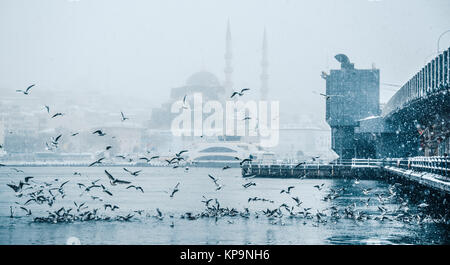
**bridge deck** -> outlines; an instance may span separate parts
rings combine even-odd
[[[398,159],[385,159],[381,160],[367,159],[354,159],[332,164],[279,164],[245,163],[242,167],[242,173],[243,177],[247,177],[251,176],[264,178],[346,178],[369,179],[384,179],[388,176],[398,177],[420,185],[435,189],[446,193],[450,193],[450,177],[449,170],[450,162],[447,157],[414,157],[416,158]]]

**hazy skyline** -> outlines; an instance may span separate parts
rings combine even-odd
[[[315,91],[324,92],[326,82],[320,78],[320,71],[340,67],[333,57],[338,53],[346,53],[357,68],[371,68],[373,62],[381,71],[381,82],[402,85],[431,58],[436,51],[437,40],[440,34],[450,28],[450,6],[447,1],[372,1],[362,0],[340,1],[327,0],[321,1],[233,1],[198,0],[186,1],[104,1],[97,0],[61,1],[9,1],[1,0],[0,8],[0,90],[3,95],[13,95],[15,91],[31,83],[37,84],[34,92],[37,96],[40,90],[79,90],[88,96],[93,94],[85,92],[98,89],[116,94],[131,94],[130,98],[137,99],[123,102],[124,107],[135,104],[156,107],[168,99],[171,88],[184,85],[186,79],[195,72],[205,70],[213,73],[223,82],[226,25],[228,18],[231,24],[233,60],[233,80],[235,88],[248,87],[253,88],[253,94],[259,92],[261,67],[261,50],[263,29],[267,29],[269,70],[269,98],[281,100],[281,111],[304,113],[324,113],[325,105],[323,98],[311,92]],[[393,88],[381,86],[381,98],[384,103],[394,93]],[[445,49],[450,43],[450,33],[441,39],[440,46]]]

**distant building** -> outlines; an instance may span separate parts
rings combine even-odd
[[[148,126],[152,129],[170,129],[172,120],[179,114],[175,113],[171,113],[172,104],[177,101],[183,100],[184,97],[187,96],[186,101],[188,103],[192,101],[191,95],[195,93],[201,93],[204,101],[213,100],[218,100],[224,96],[225,89],[220,83],[218,79],[214,74],[204,71],[203,71],[192,74],[187,80],[185,85],[180,87],[171,88],[170,99],[160,107],[152,109],[151,119]]]

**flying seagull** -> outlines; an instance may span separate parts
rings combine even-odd
[[[321,93],[319,94],[327,99],[325,100],[328,100],[333,97],[343,97],[343,95],[330,95]]]
[[[134,172],[129,170],[125,168],[123,168],[123,170],[129,173],[134,176],[138,176],[138,174],[143,170],[139,170]]]
[[[118,179],[114,178],[107,170],[104,170],[105,174],[107,175],[110,180],[110,184],[114,186],[117,184],[131,184],[131,182]]]
[[[244,88],[239,92],[235,92],[237,91],[233,92],[233,94],[231,95],[231,99],[232,98],[237,95],[242,96],[244,95],[244,92],[250,90],[250,88]]]
[[[107,134],[105,133],[100,130],[97,130],[92,133],[93,134],[98,134],[98,136],[104,136]]]
[[[57,113],[55,114],[50,118],[54,118],[59,116],[63,116],[65,114],[61,113]]]
[[[171,193],[170,197],[173,198],[174,194],[180,190],[178,188],[180,183],[178,182],[174,188],[173,189]]]
[[[123,112],[121,112],[121,114],[122,122],[129,119],[129,118],[124,116]]]
[[[178,153],[176,153],[176,157],[180,157],[183,153],[188,152],[188,150],[183,150]]]
[[[133,185],[128,186],[126,189],[133,188],[135,188],[136,190],[140,190],[143,194],[144,192],[144,191],[142,187]]]
[[[280,194],[284,193],[289,194],[290,194],[291,189],[296,188],[294,186],[290,186],[286,189],[284,189],[280,191]]]
[[[26,90],[25,91],[21,90],[16,90],[16,92],[19,92],[25,94],[23,95],[28,95],[30,91],[31,88],[35,86],[35,84],[31,84],[33,85],[28,86]]]
[[[104,158],[105,157],[101,158],[90,164],[89,167],[90,167],[96,164],[101,164],[102,162],[102,160],[106,159]]]
[[[312,186],[318,189],[319,191],[323,188],[324,184],[323,182],[320,186],[318,185]]]

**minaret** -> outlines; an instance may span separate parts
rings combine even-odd
[[[263,38],[262,51],[262,59],[261,64],[262,70],[260,78],[261,82],[261,86],[260,90],[261,100],[267,100],[268,88],[268,69],[267,48],[266,29],[264,28]]]
[[[232,74],[233,70],[231,64],[232,57],[231,46],[231,33],[229,19],[227,23],[226,40],[226,50],[224,58],[225,58],[225,69],[224,67],[225,78],[224,89],[225,87],[226,96],[230,95],[231,94],[233,89],[232,86],[233,86],[232,79]]]

